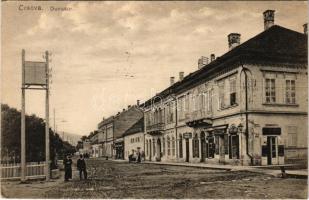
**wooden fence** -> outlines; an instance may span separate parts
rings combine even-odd
[[[1,175],[0,179],[20,179],[21,177],[21,168],[20,163],[15,163],[13,164],[2,164],[0,165]],[[26,178],[29,179],[44,177],[45,177],[44,170],[45,166],[45,162],[31,162],[26,164]]]

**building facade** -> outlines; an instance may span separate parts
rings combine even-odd
[[[128,160],[130,155],[132,154],[135,155],[139,152],[140,153],[144,152],[144,128],[144,118],[142,118],[137,122],[123,134],[124,142],[124,159]]]
[[[228,35],[228,41],[229,51],[216,59],[211,55],[211,62],[185,77],[180,72],[179,81],[175,82],[171,77],[171,86],[143,104],[145,120],[145,151],[147,160],[158,161],[198,162],[231,164],[238,165],[272,165],[288,163],[307,162],[307,109],[308,105],[307,92],[308,88],[307,73],[307,34],[296,32],[274,24],[274,11],[268,10],[263,13],[265,30],[244,43],[240,45],[240,33],[232,33]]]
[[[102,155],[100,156],[108,157],[116,159],[124,159],[125,154],[124,149],[125,149],[124,144],[124,140],[123,135],[126,131],[143,117],[143,113],[141,109],[136,105],[132,106],[128,106],[128,109],[123,109],[123,112],[118,112],[117,115],[109,117],[110,118],[104,119],[98,124],[99,142],[102,146]]]

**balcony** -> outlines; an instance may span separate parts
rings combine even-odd
[[[204,110],[198,110],[187,114],[186,119],[186,124],[191,127],[202,126],[208,126],[212,125],[212,121],[211,118],[212,114],[210,113],[208,113]]]
[[[161,133],[165,130],[164,129],[165,124],[163,123],[155,123],[157,124],[149,125],[147,126],[147,130],[146,128],[148,134],[154,135],[163,134]]]

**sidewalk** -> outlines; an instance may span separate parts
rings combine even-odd
[[[244,166],[224,165],[215,164],[197,163],[186,163],[166,162],[158,162],[144,161],[146,162],[141,162],[147,164],[165,165],[178,166],[191,167],[195,167],[209,169],[223,170],[230,171],[249,171],[259,173],[261,173],[273,176],[277,176],[281,175],[281,171],[280,166],[293,166],[291,165],[287,165],[269,166],[266,167],[270,168],[268,167],[273,167],[273,169],[267,169],[265,167],[261,166]],[[301,169],[297,170],[285,170],[287,177],[302,178],[307,178],[308,176],[308,170],[306,169]]]

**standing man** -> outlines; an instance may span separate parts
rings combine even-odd
[[[70,155],[66,155],[65,159],[63,161],[65,172],[65,181],[68,181],[71,177],[72,179],[72,161],[70,157],[68,156]]]
[[[84,175],[84,179],[87,179],[87,177],[86,164],[83,156],[84,155],[80,155],[80,157],[77,162],[77,167],[79,171],[80,176],[80,180],[82,180],[82,174]]]

